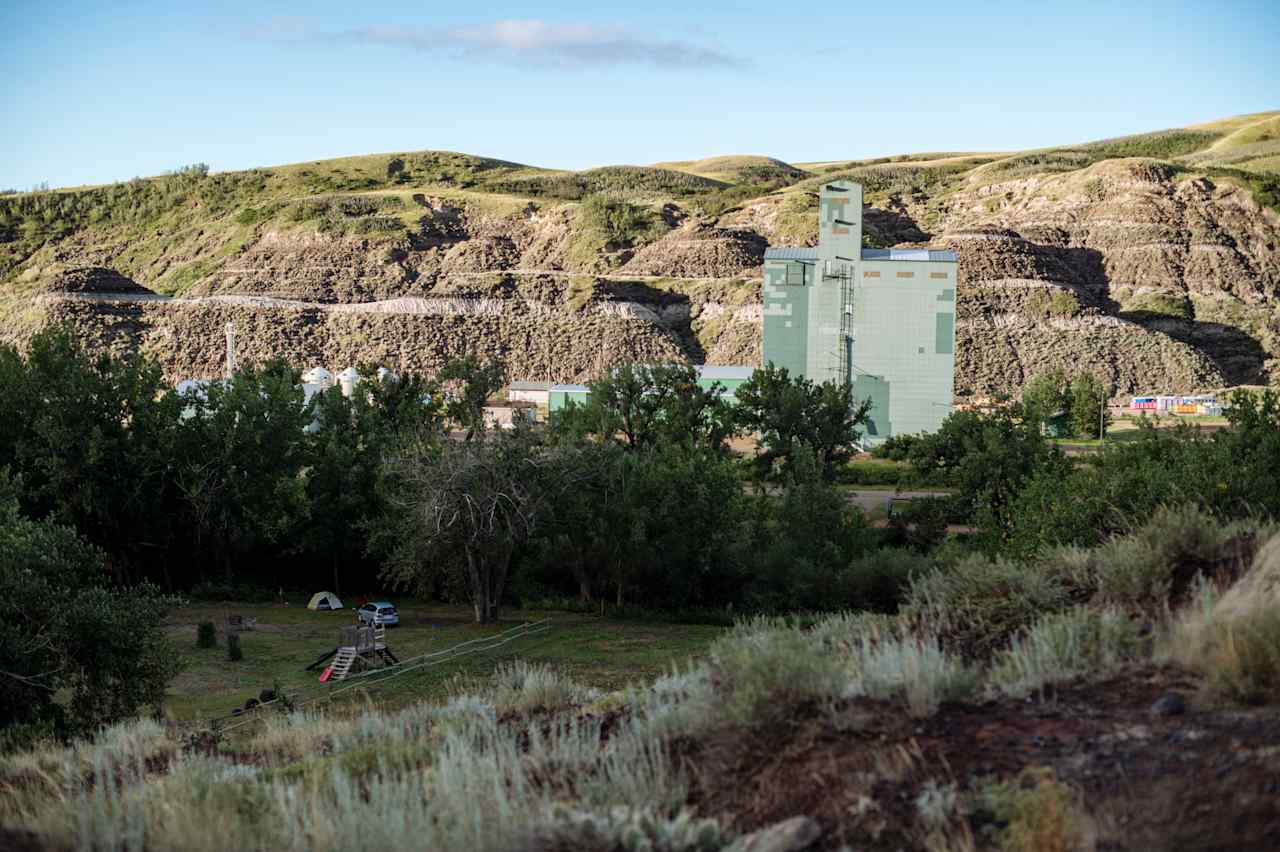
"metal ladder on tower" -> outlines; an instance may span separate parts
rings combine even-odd
[[[822,277],[825,281],[833,281],[840,289],[840,306],[839,331],[835,356],[835,370],[838,383],[847,385],[851,380],[852,342],[854,333],[853,315],[854,274],[850,263],[838,261],[825,261]]]

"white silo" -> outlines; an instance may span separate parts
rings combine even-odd
[[[360,376],[357,370],[353,367],[349,367],[338,373],[337,380],[344,396],[351,397],[357,384],[360,382]]]
[[[380,383],[391,381],[397,381],[397,375],[386,367],[379,367],[376,373],[377,378]]]
[[[322,367],[314,367],[302,375],[304,383],[319,385],[321,389],[327,389],[333,386],[334,382],[333,375],[326,369]]]

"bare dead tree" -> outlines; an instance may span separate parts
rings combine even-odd
[[[561,493],[587,475],[578,452],[570,448],[550,448],[539,445],[531,435],[519,430],[514,434],[496,434],[484,440],[417,445],[407,449],[394,461],[397,486],[393,501],[401,512],[400,540],[384,575],[396,585],[422,587],[441,572],[462,574],[478,623],[496,622],[513,554],[549,518]]]

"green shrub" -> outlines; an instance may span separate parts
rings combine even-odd
[[[228,661],[235,662],[242,660],[243,656],[243,651],[241,645],[239,634],[229,632],[226,639],[227,653]]]
[[[236,215],[235,220],[239,225],[250,226],[271,219],[284,205],[277,203],[269,203],[260,207],[245,207]]]
[[[1054,317],[1070,317],[1078,313],[1080,306],[1077,296],[1072,291],[1056,289],[1050,298],[1048,312]]]
[[[913,434],[893,435],[871,449],[871,455],[876,458],[889,460],[897,462],[904,462],[909,461],[912,449],[920,440],[921,435]]]
[[[206,621],[199,624],[197,631],[197,647],[204,649],[211,648],[216,646],[216,632],[215,625],[211,622]]]
[[[999,827],[998,848],[1007,852],[1069,852],[1073,850],[1093,848],[1096,831],[1082,805],[1079,794],[1058,780],[1052,769],[1047,767],[1026,768],[1017,776],[1003,782],[989,784],[982,790],[981,801],[984,809],[995,817],[994,823]]]
[[[695,196],[727,187],[724,182],[673,170],[638,166],[608,166],[580,172],[552,173],[513,178],[501,178],[486,182],[486,188],[494,192],[513,193],[519,195],[577,200],[593,194],[608,193],[616,195],[650,196],[655,195]]]
[[[660,229],[660,223],[656,216],[644,207],[624,200],[603,195],[590,195],[582,202],[580,215],[585,226],[602,234],[610,245],[622,246],[631,245],[643,241]]]
[[[1005,559],[973,555],[954,565],[912,578],[910,591],[902,612],[928,630],[936,631],[950,650],[966,656],[984,657],[1005,645],[1015,632],[1030,625],[1042,616],[1061,611],[1070,603],[1067,590],[1061,581],[1032,565]]]
[[[932,566],[931,560],[915,551],[898,548],[883,548],[854,559],[840,578],[837,600],[852,609],[881,613],[892,613],[897,611],[913,577],[926,573]]]
[[[1191,319],[1193,312],[1193,308],[1188,298],[1184,296],[1177,296],[1160,293],[1144,293],[1123,305],[1123,310],[1128,313],[1157,315],[1171,317],[1179,319]]]

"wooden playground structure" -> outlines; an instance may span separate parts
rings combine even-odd
[[[319,679],[321,683],[343,680],[354,671],[393,666],[400,662],[386,642],[386,626],[381,624],[373,626],[348,625],[341,628],[338,645],[304,669],[311,672],[332,658],[332,662],[326,667]]]

